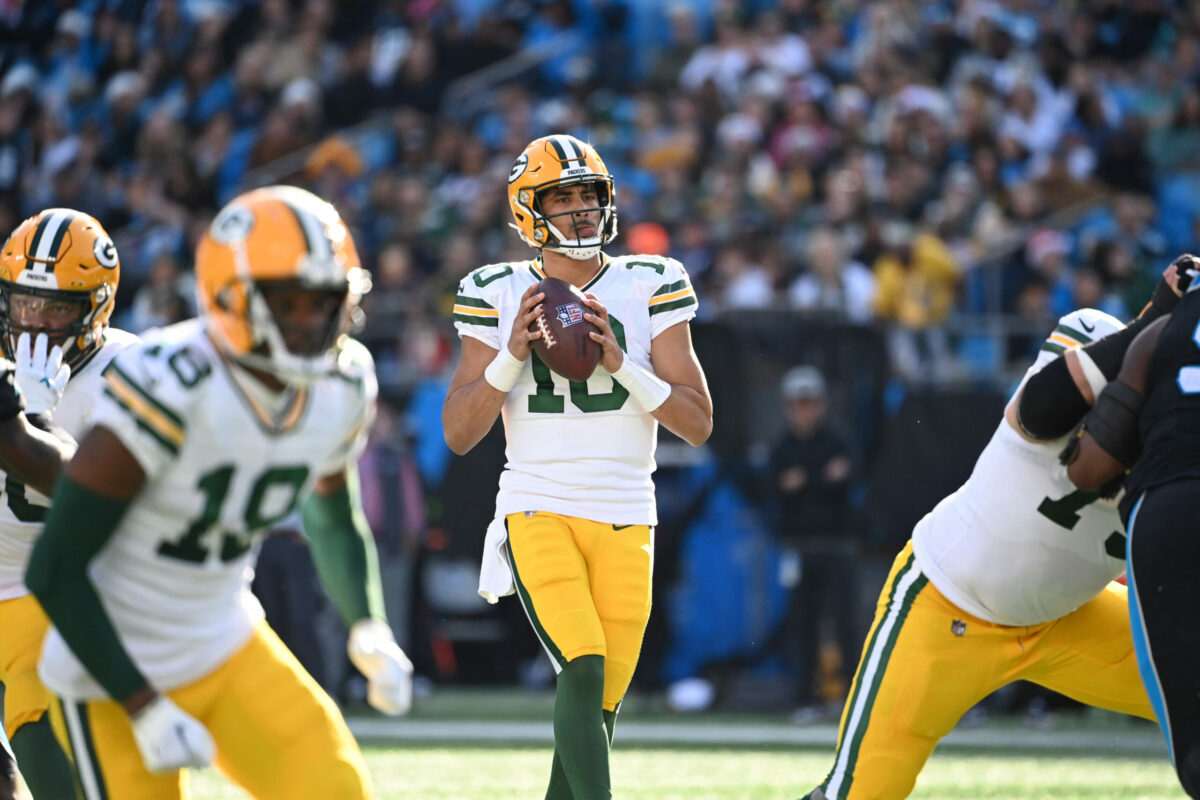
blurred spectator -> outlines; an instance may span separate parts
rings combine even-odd
[[[770,474],[777,505],[777,535],[783,550],[783,579],[792,591],[779,638],[793,677],[799,722],[809,719],[820,701],[840,702],[841,696],[823,697],[819,684],[818,663],[825,640],[835,643],[842,694],[848,690],[856,664],[860,637],[856,561],[860,545],[850,521],[848,489],[853,470],[847,443],[827,426],[828,394],[823,374],[813,366],[798,366],[788,371],[782,378],[781,391],[786,427],[783,436],[773,446],[770,458]]]
[[[857,324],[866,324],[873,315],[876,286],[875,277],[865,266],[848,258],[840,238],[831,227],[819,227],[810,232],[806,248],[805,269],[794,281],[788,291],[789,300],[795,308],[807,311],[828,313]]]
[[[178,262],[170,253],[161,253],[152,264],[143,282],[138,288],[128,312],[128,319],[122,326],[131,332],[140,333],[151,328],[162,327],[193,317],[196,310],[193,303],[194,288],[189,276],[182,274]]]
[[[891,220],[884,224],[881,233],[883,250],[873,266],[878,288],[874,308],[881,319],[894,323],[888,334],[893,366],[900,377],[918,383],[934,382],[948,378],[953,368],[948,342],[940,326],[947,318],[951,310],[960,271],[943,242],[929,232],[917,232],[906,222]]]

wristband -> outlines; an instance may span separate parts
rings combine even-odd
[[[629,357],[625,357],[620,368],[611,374],[613,379],[626,388],[634,399],[648,412],[652,412],[661,406],[669,397],[672,390],[670,385],[649,371],[632,362]]]
[[[483,375],[486,382],[499,391],[507,394],[513,389],[526,363],[517,359],[505,344],[485,370]]]

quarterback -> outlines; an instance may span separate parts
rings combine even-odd
[[[1178,259],[1167,270],[1142,314],[1128,326],[1092,308],[1066,314],[1041,347],[966,483],[924,517],[895,561],[884,587],[843,712],[833,768],[806,800],[890,800],[907,797],[932,750],[970,708],[1003,685],[1026,679],[1093,706],[1151,719],[1156,717],[1138,676],[1124,587],[1114,581],[1124,569],[1126,539],[1116,503],[1095,491],[1079,491],[1059,461],[1059,453],[1106,383],[1117,376],[1125,350],[1142,329],[1174,308],[1182,291]]]
[[[644,256],[609,257],[600,250],[617,236],[617,220],[612,177],[592,146],[565,134],[535,139],[516,160],[508,178],[510,206],[520,238],[540,253],[534,260],[481,267],[461,281],[453,313],[463,350],[442,411],[445,440],[457,454],[469,451],[503,413],[507,464],[500,478],[495,520],[487,531],[479,592],[490,601],[515,592],[556,670],[555,749],[546,798],[584,800],[611,797],[608,754],[617,711],[634,673],[649,612],[656,507],[651,476],[659,422],[694,446],[702,444],[711,432],[712,407],[704,375],[692,348],[689,325],[698,301],[683,266],[673,259]],[[542,334],[529,331],[544,297],[536,289],[543,276],[563,279],[586,293],[587,319],[599,328],[590,337],[602,346],[600,364],[586,381],[571,381],[551,371],[532,351],[531,342]]]
[[[364,348],[347,336],[367,283],[348,230],[333,207],[299,188],[269,187],[238,196],[218,214],[198,244],[195,264],[202,317],[157,331],[120,353],[106,369],[90,428],[57,484],[43,533],[34,548],[25,579],[53,623],[44,645],[38,673],[57,698],[51,709],[54,730],[74,761],[84,798],[170,800],[187,797],[186,767],[216,766],[254,798],[368,798],[372,791],[359,750],[336,707],[267,626],[249,587],[260,533],[299,507],[323,583],[350,628],[348,655],[369,680],[368,700],[385,713],[404,713],[411,701],[411,665],[394,640],[384,616],[373,542],[361,513],[354,464],[371,421],[377,391],[372,361]]]
[[[23,775],[36,800],[75,798],[71,766],[54,738],[48,713],[51,697],[37,676],[37,663],[49,621],[24,584],[24,569],[46,516],[50,490],[62,464],[74,450],[74,439],[87,429],[103,382],[102,372],[117,353],[137,341],[135,336],[108,326],[121,271],[116,249],[98,220],[72,209],[54,208],[40,212],[18,225],[0,251],[0,346],[6,358],[15,362],[15,386],[24,405],[24,415],[7,399],[16,397],[6,380],[2,390],[8,410],[0,427],[0,464],[4,495],[0,501],[0,632],[0,681],[6,685],[4,725]]]

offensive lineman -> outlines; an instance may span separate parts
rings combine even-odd
[[[368,798],[372,792],[360,752],[336,707],[267,626],[248,586],[261,532],[296,508],[301,508],[319,574],[350,629],[348,655],[369,680],[368,700],[386,713],[404,713],[411,701],[411,667],[385,622],[373,542],[361,513],[354,465],[371,420],[377,388],[370,354],[347,335],[367,283],[347,228],[331,205],[294,187],[267,187],[238,196],[218,214],[197,247],[196,272],[203,316],[150,334],[109,364],[92,426],[57,484],[44,532],[35,546],[25,579],[54,624],[43,650],[39,674],[57,697],[52,712],[56,733],[75,761],[84,798],[178,800],[187,796],[185,768],[214,764],[255,798]]]
[[[0,344],[6,357],[15,361],[15,380],[24,404],[24,417],[15,405],[7,406],[0,427],[0,467],[5,469],[0,507],[0,679],[6,686],[4,724],[23,775],[36,800],[67,800],[76,797],[71,767],[53,735],[49,719],[50,694],[37,677],[37,662],[49,621],[24,584],[24,570],[47,513],[47,498],[62,463],[75,451],[74,439],[87,429],[103,384],[102,373],[116,354],[137,341],[134,335],[108,327],[120,278],[119,258],[111,239],[97,220],[73,209],[49,208],[25,220],[13,232],[0,251]]]
[[[552,135],[533,141],[516,160],[509,176],[509,202],[521,239],[541,253],[535,260],[481,267],[461,281],[453,314],[463,347],[442,413],[445,439],[455,453],[466,453],[485,435],[503,410],[508,460],[501,478],[495,518],[486,535],[479,593],[492,602],[515,591],[556,670],[555,747],[547,800],[611,798],[608,754],[617,710],[633,675],[650,609],[654,527],[657,523],[652,475],[659,422],[695,447],[711,433],[712,407],[704,375],[692,349],[689,324],[698,303],[683,266],[672,259],[649,256],[607,257],[600,249],[616,237],[617,221],[612,177],[593,147],[569,135]],[[587,293],[588,319],[600,328],[590,336],[604,348],[600,365],[586,382],[573,382],[551,372],[531,351],[531,341],[541,334],[528,332],[543,297],[535,288],[545,275],[566,280]]]
[[[1172,311],[1181,291],[1180,260],[1168,267],[1142,315],[1127,327],[1103,312],[1085,308],[1061,318],[1005,410],[1005,415],[966,483],[922,519],[896,560],[885,583],[841,719],[835,762],[825,780],[805,800],[891,800],[907,797],[932,750],[970,708],[1003,685],[1026,679],[1091,705],[1153,719],[1154,713],[1138,678],[1126,605],[1126,588],[1112,581],[1124,570],[1125,540],[1115,503],[1100,497],[1100,491],[1078,491],[1057,458],[1073,429],[1118,369],[1131,340],[1154,320]]]

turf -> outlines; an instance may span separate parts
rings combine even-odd
[[[977,798],[1055,800],[1185,800],[1169,765],[1163,760],[1061,755],[1021,756],[939,753],[927,764],[912,798],[926,800],[965,800]],[[614,796],[626,800],[796,800],[821,778],[828,767],[830,754],[822,751],[630,748],[618,748],[613,753]],[[381,800],[412,797],[427,800],[541,799],[551,756],[548,748],[403,747],[368,747],[365,752]],[[194,800],[244,800],[244,796],[211,770],[193,775]]]

